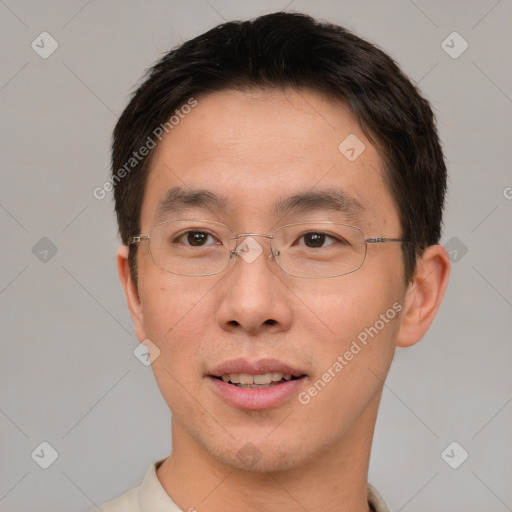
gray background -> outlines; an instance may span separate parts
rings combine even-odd
[[[110,133],[142,71],[173,46],[225,20],[250,17],[282,9],[301,11],[347,26],[387,50],[419,86],[435,107],[451,176],[443,241],[455,261],[444,305],[425,339],[413,348],[399,350],[385,388],[371,462],[370,477],[394,511],[512,511],[512,447],[509,434],[512,430],[511,343],[512,316],[510,211],[512,207],[511,144],[512,75],[509,56],[512,6],[511,0],[445,1],[261,1],[207,0],[179,1],[0,1],[2,45],[0,85],[2,163],[0,197],[1,247],[0,284],[1,331],[0,386],[0,511],[85,511],[139,483],[150,463],[170,453],[170,415],[148,368],[132,354],[137,345],[114,267],[114,253],[118,243],[110,193],[103,201],[95,199],[91,192],[108,178]],[[440,454],[454,440],[470,454],[458,469],[451,469]],[[48,31],[60,46],[45,60],[30,47],[42,31]],[[30,456],[44,440],[58,452],[58,459],[45,471]],[[440,44],[455,30],[470,44],[463,54],[453,59]],[[462,48],[461,39],[447,40],[453,54]],[[453,464],[461,455],[461,447],[449,453]],[[33,458],[39,462],[51,455],[45,449]]]

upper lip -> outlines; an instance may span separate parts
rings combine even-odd
[[[255,375],[275,372],[279,372],[285,374],[290,374],[293,376],[300,377],[306,374],[297,368],[283,362],[273,359],[260,359],[253,361],[251,361],[241,358],[226,361],[214,367],[209,373],[210,376],[219,377],[228,374],[244,374]]]

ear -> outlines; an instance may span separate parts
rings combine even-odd
[[[124,291],[130,315],[134,324],[137,337],[139,341],[141,341],[147,338],[145,333],[142,304],[139,295],[137,287],[132,278],[128,259],[129,251],[129,247],[126,245],[121,245],[118,249],[116,255],[116,260],[119,278]]]
[[[443,297],[448,281],[450,270],[450,260],[447,252],[441,244],[427,247],[421,256],[417,258],[417,264],[415,274],[405,294],[403,309],[400,322],[400,328],[397,338],[397,346],[402,347],[412,346],[422,338],[430,326],[437,312]]]

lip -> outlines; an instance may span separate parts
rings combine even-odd
[[[254,375],[275,372],[280,372],[284,374],[290,374],[295,377],[300,377],[306,374],[302,371],[287,364],[274,359],[261,359],[251,362],[245,359],[239,358],[227,361],[226,361],[215,367],[208,373],[209,376],[220,377],[225,374],[245,374]]]
[[[235,359],[223,363],[214,368],[206,377],[210,383],[215,393],[231,406],[246,410],[262,410],[277,407],[297,394],[307,378],[304,372],[285,363],[272,359],[262,359],[252,362],[242,359]],[[241,388],[225,382],[218,378],[225,374],[242,373],[252,375],[261,374],[271,372],[279,372],[284,374],[289,373],[297,379],[284,382],[270,387],[258,389],[252,388]]]

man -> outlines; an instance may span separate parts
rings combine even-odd
[[[173,50],[152,68],[119,120],[114,132],[112,180],[122,244],[117,254],[118,270],[138,339],[148,348],[156,381],[172,413],[172,454],[150,467],[140,487],[101,507],[102,512],[161,511],[387,511],[386,504],[367,480],[371,445],[382,388],[396,349],[419,342],[433,320],[448,282],[449,260],[439,241],[447,173],[430,106],[385,53],[340,27],[319,22],[301,14],[275,13],[251,21],[223,24]]]

